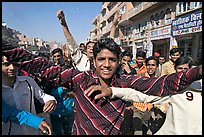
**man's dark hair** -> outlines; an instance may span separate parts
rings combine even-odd
[[[159,57],[165,58],[164,55],[160,55]]]
[[[15,45],[7,40],[6,40],[2,38],[2,50],[8,50],[16,48],[20,47],[18,46],[20,45]]]
[[[181,50],[178,48],[172,48],[170,51],[170,55],[175,54],[173,53],[179,52],[181,55]]]
[[[154,56],[151,56],[149,57],[145,60],[146,66],[147,64],[150,60],[155,60],[156,62],[157,68],[159,66],[159,62],[158,57]]]
[[[133,56],[132,53],[128,50],[126,50],[122,52],[120,56],[121,58],[121,59],[125,56],[127,56],[131,58],[131,60]]]
[[[85,46],[85,51],[87,49],[87,45],[91,43],[95,43],[94,44],[96,43],[92,41],[88,41]]]
[[[45,58],[47,58],[49,61],[50,55],[48,52],[40,52],[39,51],[38,56]]]
[[[80,43],[79,47],[80,46],[85,46],[85,44],[84,43]]]
[[[191,57],[187,56],[183,56],[179,57],[175,62],[174,65],[175,69],[178,65],[188,64],[190,69],[192,66],[193,64],[194,66],[194,61]]]
[[[141,57],[145,59],[146,57],[146,52],[142,51],[138,51],[136,54],[136,58],[139,57]]]
[[[117,56],[117,59],[119,59],[119,56],[121,52],[120,49],[119,45],[111,38],[105,37],[103,37],[99,39],[95,44],[93,48],[93,52],[94,58],[95,60],[97,55],[100,51],[101,52],[102,49],[107,49]]]
[[[62,49],[58,48],[56,48],[52,51],[52,55],[54,55],[56,53],[61,53],[59,54],[63,55],[63,53]]]

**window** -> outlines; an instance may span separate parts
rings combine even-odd
[[[171,22],[171,12],[170,8],[167,8],[166,12],[165,13],[166,15],[165,20],[165,24],[170,24]]]
[[[126,12],[126,6],[123,6],[120,11],[122,15],[123,14]]]
[[[140,25],[141,27],[140,23],[138,24],[136,24],[136,33],[139,33],[140,31]]]
[[[202,2],[191,2],[191,9],[194,9],[199,7],[202,6]]]
[[[177,14],[179,14],[187,12],[187,11],[201,7],[202,7],[202,2],[178,2],[177,5],[177,11],[176,9]]]
[[[133,6],[135,7],[140,6],[142,2],[132,2]]]
[[[147,22],[146,21],[141,24],[141,29],[140,30],[142,31],[147,29]]]
[[[150,22],[153,28],[155,26],[154,23],[154,18],[153,14],[150,18]]]
[[[160,14],[160,19],[164,19],[165,15],[164,11],[161,11]]]
[[[183,12],[190,10],[190,2],[183,2]]]
[[[157,12],[155,15],[154,22],[155,20],[155,25],[157,26],[161,25],[159,23],[159,14]]]
[[[132,24],[129,28],[129,29],[132,33],[133,30],[133,28]]]
[[[165,16],[165,12],[163,11],[160,12],[160,17],[161,25],[164,25],[165,23],[165,18],[164,20]]]
[[[128,27],[127,30],[127,36],[130,36],[132,34],[133,30],[133,26],[132,25]]]

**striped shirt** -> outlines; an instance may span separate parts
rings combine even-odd
[[[62,85],[72,89],[71,90],[75,93],[74,110],[74,124],[72,134],[83,135],[115,135],[120,134],[120,127],[122,122],[124,118],[124,112],[126,107],[125,102],[121,99],[117,98],[111,99],[111,97],[104,97],[96,101],[93,96],[88,97],[88,96],[84,94],[85,90],[92,85],[100,85],[98,76],[95,72],[91,70],[80,72],[72,68],[70,69],[65,69],[58,66],[53,66],[47,61],[42,58],[38,58],[30,53],[22,49],[17,48],[13,50],[3,51],[3,55],[6,55],[10,61],[14,63],[21,64],[21,68],[32,74],[42,79],[46,79],[50,81],[50,84]],[[147,94],[162,96],[163,95],[175,94],[190,85],[195,80],[201,79],[201,75],[199,75],[199,67],[196,67],[189,70],[185,73],[181,72],[172,74],[167,76],[162,76],[158,78],[149,78],[140,76],[126,75],[121,75],[115,74],[112,79],[110,86],[115,87],[132,88]]]

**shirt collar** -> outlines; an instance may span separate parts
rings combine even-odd
[[[12,89],[15,89],[21,80],[22,81],[26,81],[26,77],[24,76],[16,76],[16,82],[14,84],[14,88]],[[2,83],[2,87],[10,87],[6,85]]]
[[[89,81],[87,85],[89,87],[92,85],[98,85],[99,83],[99,78],[97,74],[96,75],[96,71],[90,70],[89,71],[85,71],[85,73],[90,73],[88,74],[90,77]]]
[[[90,73],[91,76],[88,84],[86,85],[89,87],[93,85],[99,85],[100,84],[99,80],[99,76],[97,75],[96,71],[90,70],[92,71],[86,71],[87,74],[87,72]],[[119,81],[121,80],[116,78],[118,78],[120,74],[117,74],[117,71],[113,76],[111,82],[110,86],[111,84],[111,86],[116,85],[118,85],[116,79]]]
[[[169,62],[170,64],[174,65],[174,63],[170,58]]]

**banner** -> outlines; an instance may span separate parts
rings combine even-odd
[[[176,18],[173,20],[172,21],[172,34],[173,36],[186,34],[200,32],[202,31],[202,11],[199,11],[197,12]]]

